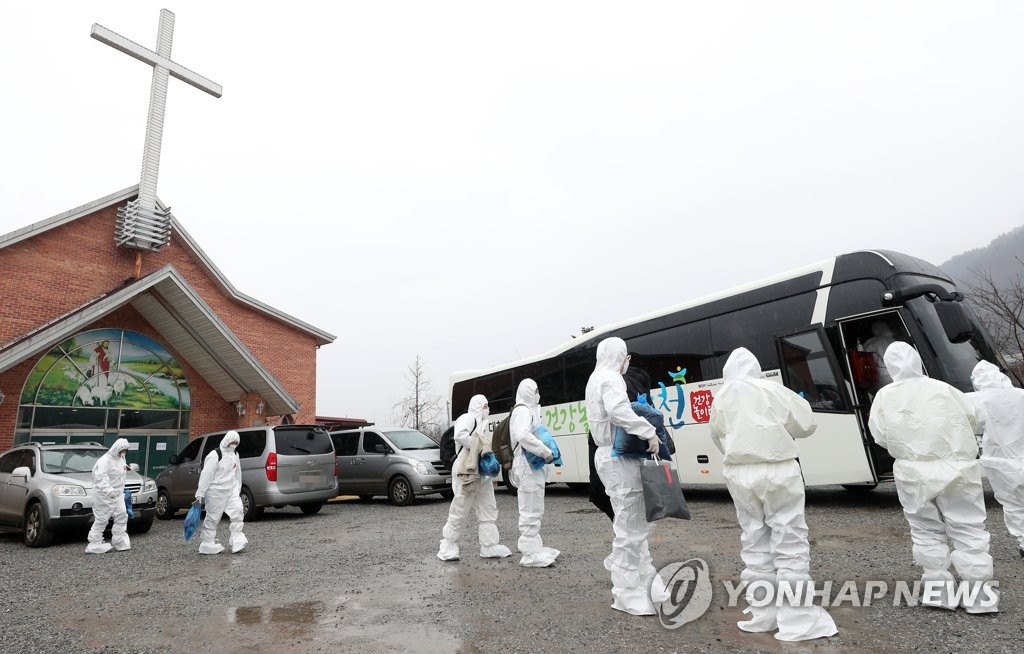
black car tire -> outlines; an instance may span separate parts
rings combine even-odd
[[[243,486],[240,495],[243,511],[243,522],[253,522],[259,519],[263,512],[261,508],[256,507],[252,493],[248,488]]]
[[[33,502],[27,510],[25,519],[24,540],[25,545],[32,548],[49,546],[52,541],[54,536],[54,531],[47,525],[47,517],[41,504],[37,502]]]
[[[414,500],[414,495],[413,490],[409,481],[406,477],[399,475],[391,480],[388,487],[388,498],[392,505],[399,506],[408,506],[412,504]]]
[[[128,531],[134,534],[144,534],[150,531],[154,521],[154,516],[149,516],[130,521],[128,524]]]
[[[168,493],[166,489],[159,489],[156,505],[156,518],[163,520],[170,520],[178,510],[172,504]]]
[[[300,504],[299,506],[303,514],[308,515],[313,515],[319,512],[323,505],[323,502],[311,502],[309,503]]]

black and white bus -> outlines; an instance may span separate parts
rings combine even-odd
[[[971,390],[970,373],[981,358],[1006,368],[993,349],[990,338],[950,278],[934,265],[901,253],[878,250],[849,253],[770,278],[589,332],[547,353],[494,369],[453,373],[448,395],[453,417],[466,411],[472,394],[486,395],[495,422],[511,409],[518,384],[525,377],[537,381],[543,403],[542,416],[560,446],[564,466],[548,468],[550,482],[583,483],[589,479],[585,385],[594,368],[597,343],[610,335],[624,338],[631,356],[630,366],[644,369],[655,384],[648,401],[663,413],[676,443],[676,461],[682,484],[723,484],[721,455],[711,440],[708,419],[716,387],[721,386],[722,367],[731,350],[743,345],[757,357],[766,376],[803,395],[813,409],[819,427],[813,436],[798,441],[802,469],[807,485],[843,484],[850,488],[870,488],[892,477],[892,458],[872,441],[866,424],[871,402],[884,377],[881,361],[863,347],[883,323],[895,338],[912,344],[920,352],[927,374],[967,392]]]

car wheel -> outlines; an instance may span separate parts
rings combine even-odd
[[[251,492],[247,487],[243,487],[240,494],[243,511],[243,522],[253,522],[259,519],[262,514],[262,510],[256,506]]]
[[[510,478],[508,469],[503,468],[502,473],[502,479],[508,493],[512,495],[518,495],[518,487],[512,482]]]
[[[409,481],[403,476],[396,476],[389,485],[388,490],[388,497],[390,502],[396,506],[407,506],[412,504],[414,499],[413,490]]]
[[[368,494],[361,494],[358,496],[361,501],[370,501],[375,496]]]
[[[318,513],[323,506],[323,502],[313,502],[309,503],[306,503],[299,505],[301,510],[303,514],[308,515],[312,515]]]
[[[156,518],[163,520],[169,520],[174,516],[177,510],[171,503],[168,492],[164,489],[160,489],[158,495],[156,506]]]
[[[150,516],[145,518],[140,518],[137,520],[130,521],[128,526],[131,533],[138,534],[144,534],[150,531],[154,521],[154,517]]]
[[[47,526],[47,518],[42,506],[37,502],[31,505],[26,513],[24,535],[24,543],[29,547],[43,547],[47,546],[52,542],[54,535],[54,531]]]

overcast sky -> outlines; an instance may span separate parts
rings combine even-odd
[[[940,263],[1024,223],[1024,4],[1017,2],[438,2],[132,2],[4,2],[0,43],[0,233],[6,233],[138,183],[152,69],[88,36],[94,21],[152,50],[161,6],[176,13],[172,59],[225,87],[221,100],[171,79],[157,194],[238,290],[339,337],[319,352],[317,413],[388,422],[392,404],[408,392],[407,368],[419,354],[437,394],[446,397],[449,372],[496,365],[548,351],[587,325],[600,326],[856,249],[886,247]]]

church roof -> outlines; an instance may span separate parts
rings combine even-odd
[[[274,308],[238,291],[199,246],[171,213],[172,229],[198,258],[216,280],[232,298],[260,312],[312,336],[318,346],[329,344],[335,340],[335,336]],[[140,185],[136,184],[120,191],[54,216],[0,236],[0,249],[31,238],[36,235],[71,222],[105,208],[118,205],[138,195]],[[158,201],[162,209],[168,208]]]
[[[171,264],[142,278],[113,290],[58,318],[0,349],[0,372],[6,371],[24,360],[41,355],[65,339],[118,308],[131,304],[160,334],[210,385],[226,402],[233,402],[244,393],[258,392],[266,404],[268,415],[294,414],[299,410],[298,403],[258,360]]]

